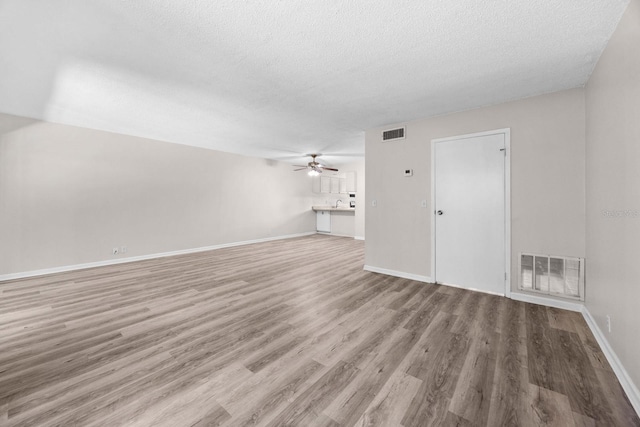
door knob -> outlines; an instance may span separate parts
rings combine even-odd
[[[443,213],[443,211],[442,210],[438,210],[437,213],[438,215],[442,215]]]

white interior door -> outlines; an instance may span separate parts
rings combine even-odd
[[[435,261],[433,275],[437,282],[486,292],[504,295],[506,279],[505,166],[505,133],[483,134],[483,135],[433,141],[434,195],[434,251]]]

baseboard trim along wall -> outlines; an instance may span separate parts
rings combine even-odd
[[[576,312],[583,312],[584,306],[581,302],[563,301],[551,298],[547,298],[543,296],[539,296],[511,291],[511,299],[519,301],[541,305],[556,308],[563,309]]]
[[[32,277],[50,274],[90,268],[126,263],[178,255],[194,253],[231,247],[271,241],[287,239],[306,236],[316,234],[315,230],[314,232],[309,232],[258,239],[228,243],[203,247],[153,254],[109,260],[50,268],[23,272],[0,275],[0,282],[10,280]]]
[[[322,232],[318,231],[317,234],[325,235],[330,236],[341,237],[352,238],[356,238],[352,235],[336,233],[332,233]]]
[[[367,271],[384,274],[396,277],[404,278],[418,281],[423,282],[432,283],[431,278],[427,276],[418,275],[404,272],[387,269],[366,265],[365,264],[363,270]]]
[[[355,236],[354,239],[356,240],[360,240],[364,241],[365,240],[364,236]]]
[[[504,297],[505,295],[501,293],[494,292],[473,288],[468,288],[461,286],[453,284],[450,284],[442,282],[437,282],[438,286],[439,285],[455,288],[472,291],[475,292],[485,293],[486,294],[500,296]]]
[[[638,415],[640,416],[640,391],[631,378],[609,343],[605,336],[595,321],[588,309],[584,307],[581,313],[590,329],[617,377],[629,400]]]

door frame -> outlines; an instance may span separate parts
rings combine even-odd
[[[435,192],[436,188],[435,175],[435,165],[436,167],[435,150],[436,144],[449,141],[479,137],[498,134],[504,135],[505,143],[505,157],[504,190],[505,198],[504,202],[505,212],[505,274],[505,290],[504,295],[509,298],[511,295],[511,199],[510,176],[511,163],[510,156],[511,152],[510,147],[510,128],[505,128],[494,130],[435,139],[431,139],[431,205],[433,209],[431,211],[431,274],[433,282],[437,282],[436,261],[436,243]]]

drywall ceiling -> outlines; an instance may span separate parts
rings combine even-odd
[[[327,163],[338,164],[364,152],[363,129],[473,108],[584,85],[624,11],[629,0],[513,0],[491,1],[461,0],[238,1],[152,0],[141,1],[103,0],[0,0],[0,112],[261,157],[300,161],[300,153],[324,152]]]

